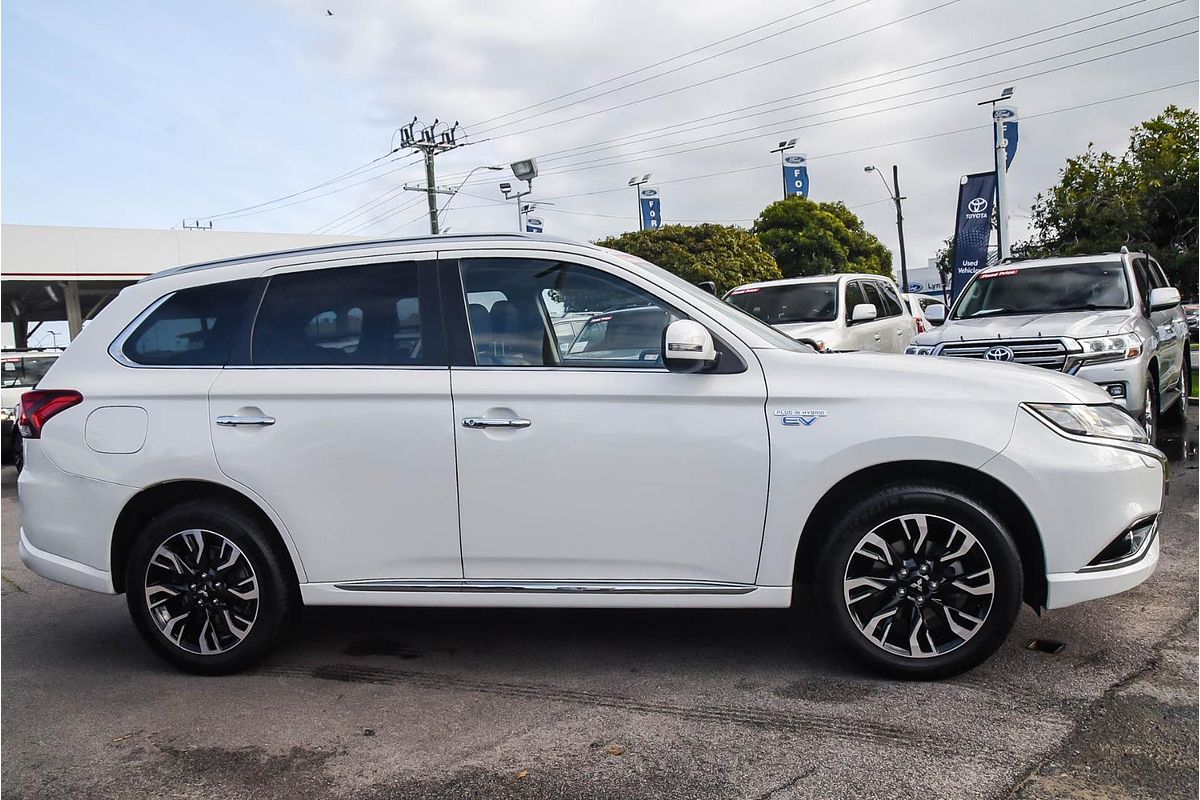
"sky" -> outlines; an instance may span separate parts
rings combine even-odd
[[[548,233],[590,241],[638,227],[630,176],[652,173],[667,223],[711,221],[746,226],[783,191],[778,156],[768,152],[785,138],[809,156],[812,199],[845,202],[892,251],[897,251],[895,211],[879,178],[863,167],[899,165],[909,264],[923,266],[952,232],[959,176],[992,168],[989,110],[976,105],[1013,85],[1021,122],[1019,149],[1008,176],[1013,237],[1024,238],[1034,197],[1053,184],[1065,161],[1090,146],[1123,152],[1131,127],[1173,104],[1197,107],[1197,0],[745,0],[741,2],[609,0],[424,0],[290,0],[184,3],[5,0],[0,31],[0,217],[5,223],[162,228],[197,218],[225,230],[346,233],[371,237],[427,233],[423,195],[401,188],[424,180],[424,169],[396,145],[395,130],[411,120],[460,122],[459,147],[437,157],[438,185],[457,186],[472,168],[537,156],[541,173],[531,186]],[[513,230],[517,213],[497,187],[510,173],[477,170],[449,202],[442,224],[452,232]]]

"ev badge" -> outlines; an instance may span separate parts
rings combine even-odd
[[[988,201],[982,197],[977,197],[968,202],[968,210],[972,213],[982,213],[987,207]]]
[[[1009,362],[1013,361],[1015,355],[1013,350],[1006,346],[995,346],[985,352],[984,357],[987,360],[1003,362]]]
[[[816,420],[828,416],[825,410],[775,410],[774,415],[781,418],[781,423],[786,426],[795,426],[802,425],[806,427],[813,425]]]

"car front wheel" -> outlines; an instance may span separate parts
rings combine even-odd
[[[236,509],[198,502],[184,504],[154,518],[130,551],[126,574],[127,602],[134,622],[144,639],[165,660],[186,671],[204,674],[224,674],[239,671],[261,659],[279,640],[297,604],[288,571],[260,522]]]
[[[868,665],[895,676],[913,679],[938,679],[973,668],[994,652],[1008,636],[1019,611],[1022,595],[1022,567],[1014,543],[998,518],[982,505],[956,491],[934,485],[904,485],[884,488],[857,503],[834,529],[818,563],[818,594],[825,616],[839,641]]]

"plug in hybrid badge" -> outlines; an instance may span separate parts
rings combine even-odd
[[[802,425],[806,427],[811,426],[816,420],[828,416],[825,410],[775,410],[774,415],[781,418],[782,424],[788,426],[795,426]]]

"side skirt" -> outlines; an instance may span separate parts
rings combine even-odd
[[[627,608],[783,608],[791,604],[792,587],[770,587],[710,582],[645,581],[613,582],[426,580],[409,581],[373,580],[332,583],[307,583],[300,586],[302,598],[306,605],[464,607]]]

